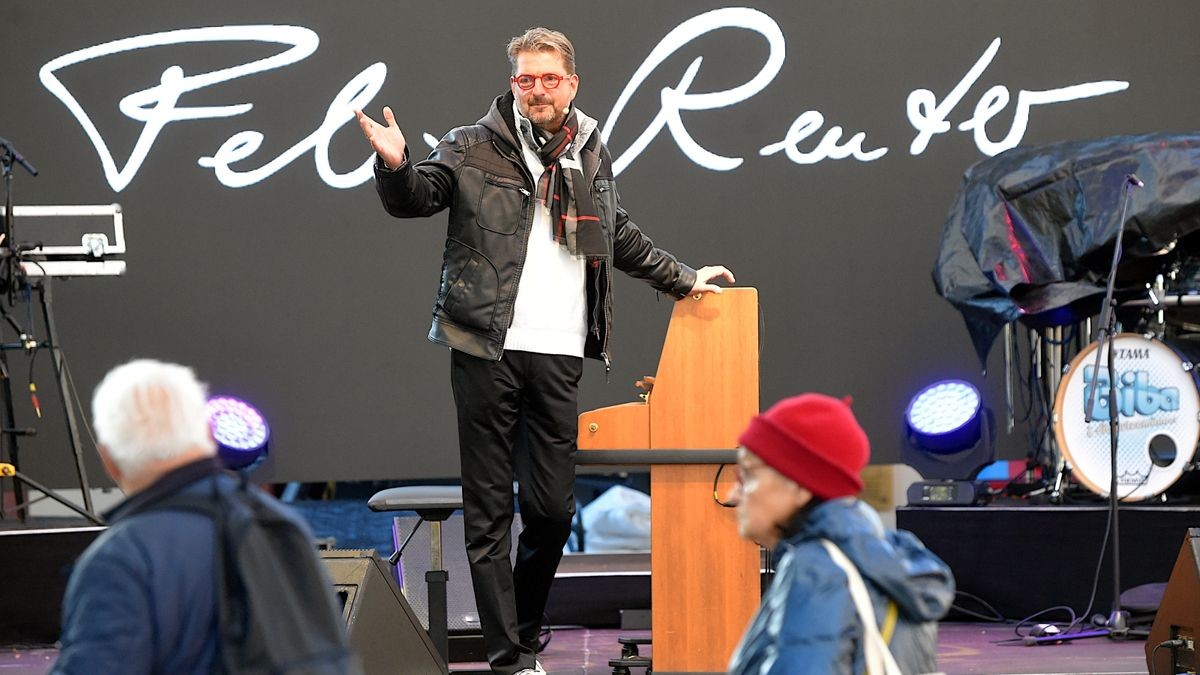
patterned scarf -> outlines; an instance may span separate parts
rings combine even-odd
[[[538,197],[549,211],[554,239],[573,254],[589,258],[605,257],[607,253],[600,222],[589,186],[580,169],[563,166],[561,160],[570,148],[579,130],[579,123],[576,111],[572,109],[561,129],[542,144],[538,154],[545,168],[538,185]]]

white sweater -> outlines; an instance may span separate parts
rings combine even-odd
[[[512,323],[506,335],[504,349],[538,353],[583,357],[587,326],[586,287],[586,260],[582,257],[573,255],[553,238],[549,212],[535,195],[535,211],[525,259],[516,297]],[[535,187],[544,170],[540,158],[524,138],[523,134],[518,133],[522,145],[523,157],[531,173]],[[560,163],[565,166],[579,168],[578,150],[588,137],[581,132]],[[514,111],[519,124],[523,121],[514,101]]]

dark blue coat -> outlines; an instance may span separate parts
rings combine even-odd
[[[214,484],[224,493],[236,489],[237,479],[219,469],[213,460],[204,460],[176,469],[105,514],[110,526],[81,556],[70,577],[64,601],[62,647],[52,673],[162,674],[177,675],[210,673],[214,670],[218,641],[213,523],[209,515],[179,510],[154,510],[153,503],[175,493],[210,495]]]
[[[777,571],[757,613],[734,654],[730,668],[731,675],[780,675],[858,673],[865,672],[861,624],[850,596],[845,573],[835,565],[820,540],[832,540],[857,567],[872,598],[877,621],[884,623],[890,599],[898,607],[897,619],[889,647],[904,673],[926,673],[936,671],[937,620],[946,613],[954,597],[954,584],[949,568],[908,532],[884,529],[875,512],[861,501],[847,498],[821,503],[797,523],[777,549]]]

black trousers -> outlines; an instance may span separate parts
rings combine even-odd
[[[465,538],[477,606],[488,658],[494,673],[507,675],[535,665],[536,646],[547,598],[575,514],[574,479],[577,432],[577,394],[583,358],[509,351],[497,363],[452,351],[451,380],[457,411],[463,488]],[[524,527],[520,535],[515,565],[510,563],[514,478],[520,486],[517,495]]]

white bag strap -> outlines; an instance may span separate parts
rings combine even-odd
[[[864,631],[864,651],[867,675],[903,675],[879,630],[870,596],[860,574],[854,565],[834,543],[826,539],[821,539],[822,543],[835,564],[844,571],[847,577],[850,593],[856,607]]]

